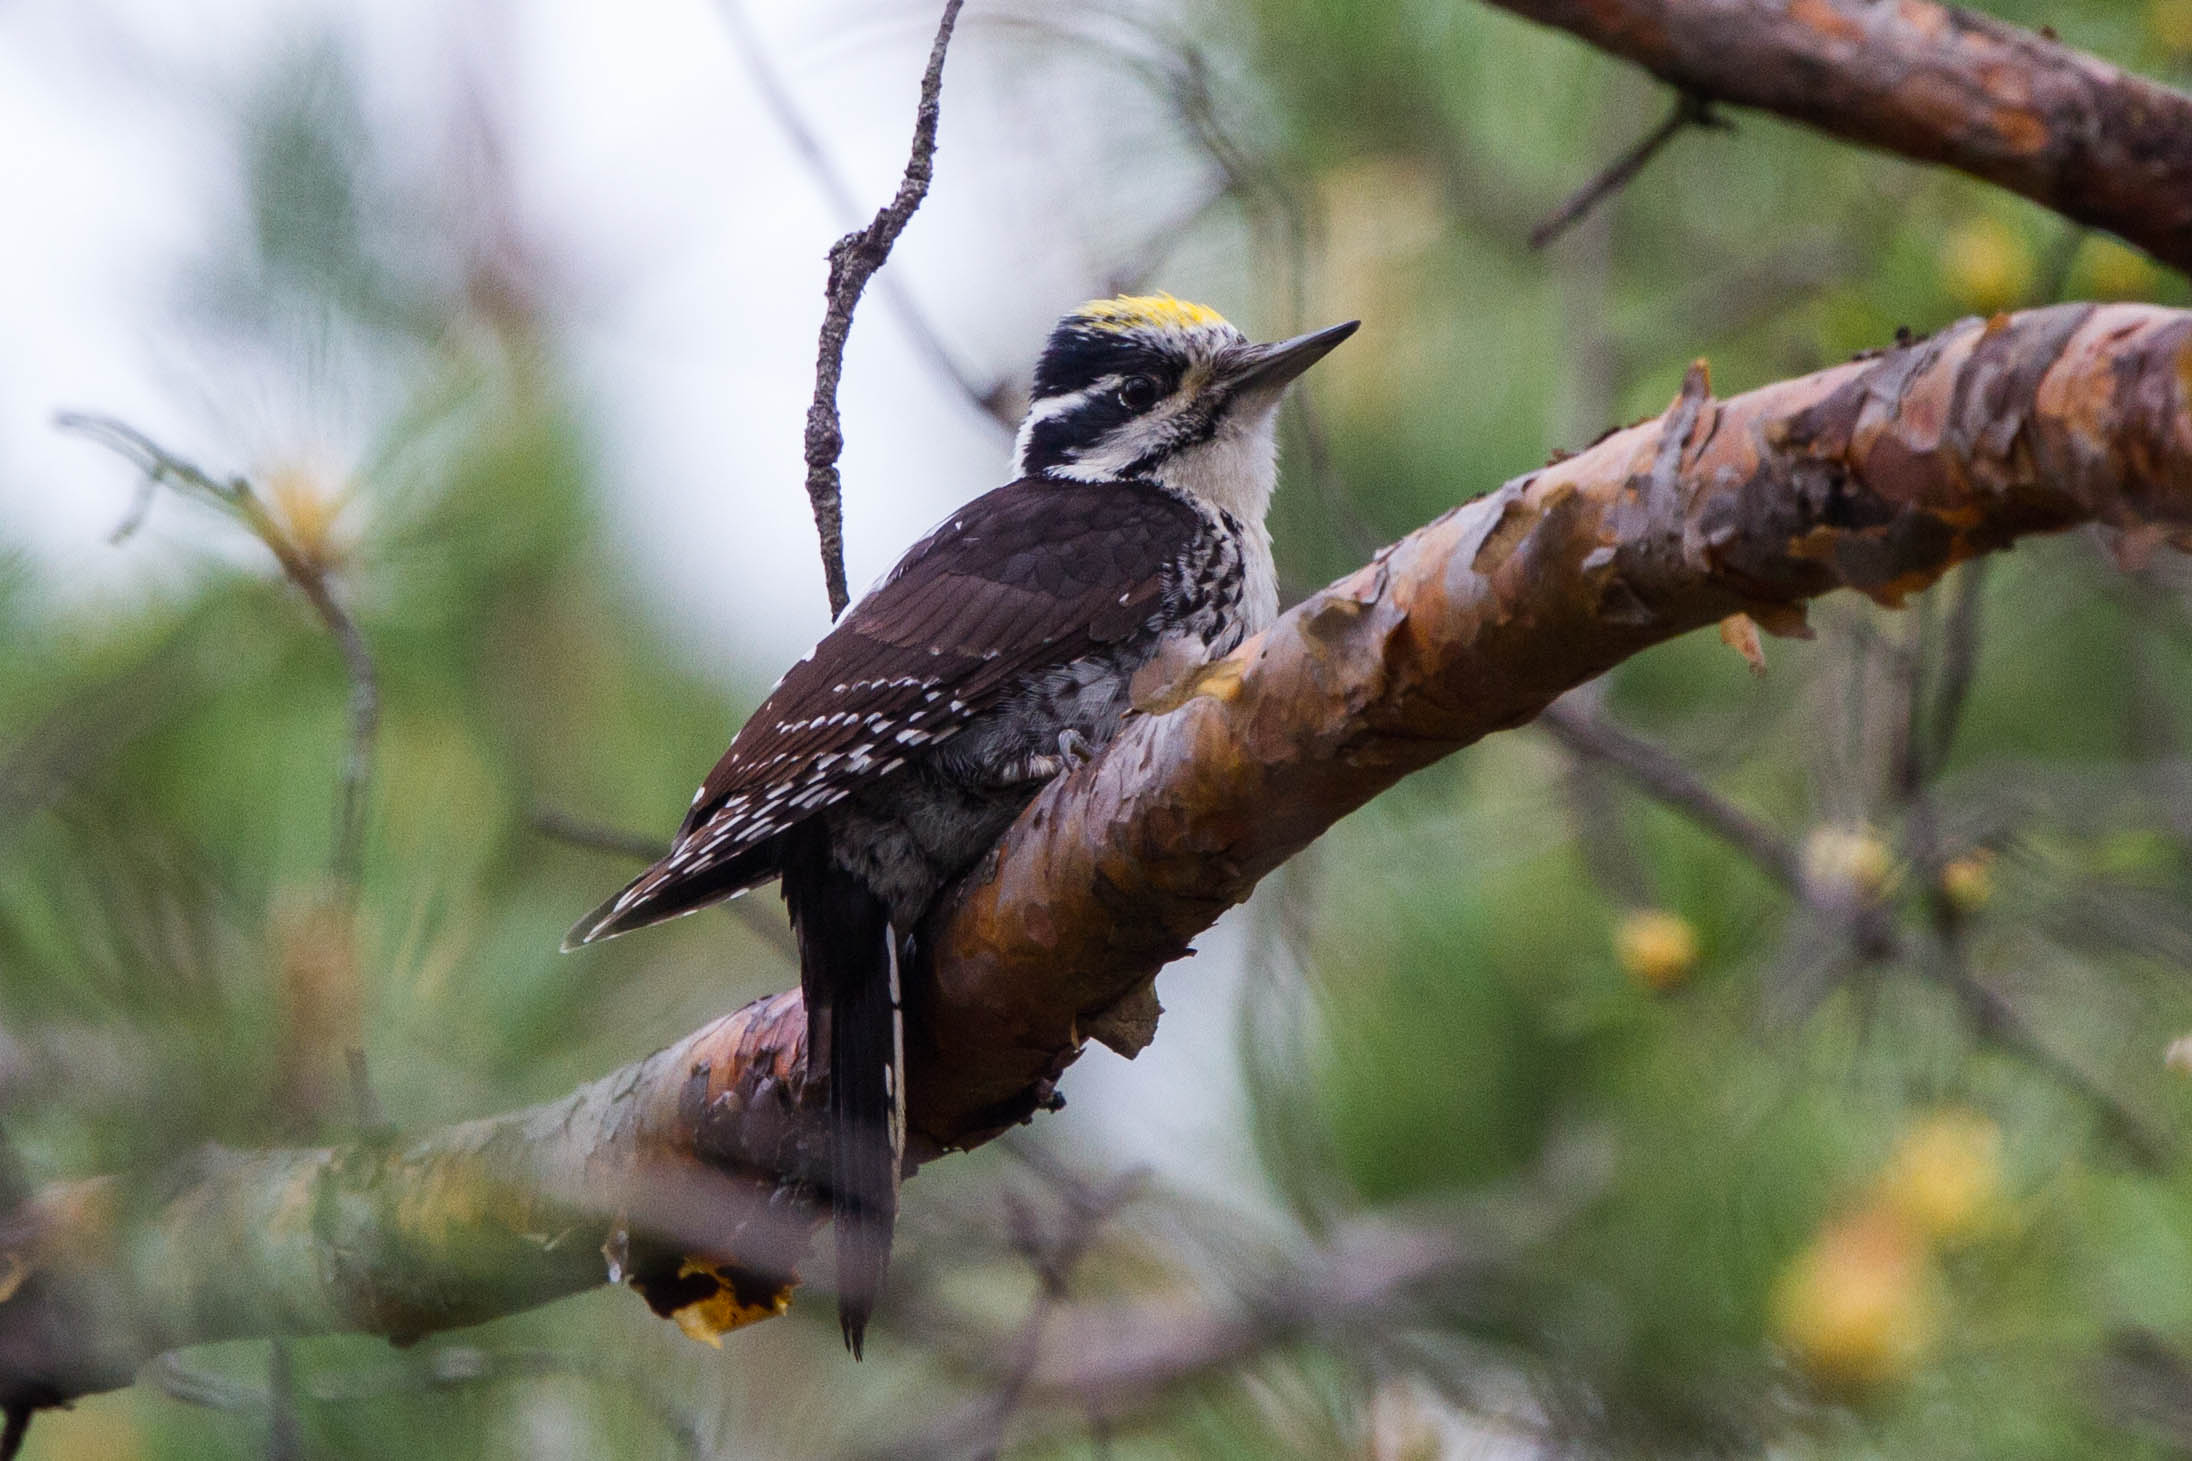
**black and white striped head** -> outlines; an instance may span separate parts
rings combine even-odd
[[[1215,311],[1163,295],[1091,301],[1060,320],[1036,366],[1030,406],[1017,439],[1017,473],[1094,481],[1139,478],[1160,481],[1251,521],[1261,521],[1275,477],[1275,410],[1288,384],[1357,328],[1355,321],[1273,344],[1254,344]]]

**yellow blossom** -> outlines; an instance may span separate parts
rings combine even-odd
[[[1895,1213],[1875,1207],[1830,1222],[1782,1273],[1771,1296],[1774,1334],[1796,1362],[1820,1382],[1837,1387],[1877,1385],[1909,1375],[1923,1359],[1939,1331],[1938,1309],[1924,1239]]]
[[[1997,1124],[1981,1113],[1960,1108],[1936,1112],[1910,1127],[1900,1138],[1881,1175],[1878,1189],[1883,1202],[1925,1236],[1937,1240],[1964,1239],[1983,1227],[1999,1197],[2001,1182],[2001,1133]]]
[[[1822,825],[1811,830],[1801,852],[1803,876],[1810,888],[1832,895],[1873,898],[1888,890],[1896,870],[1892,851],[1876,831],[1868,826],[1844,826]]]
[[[1658,909],[1638,909],[1626,914],[1615,931],[1615,945],[1618,962],[1631,979],[1654,991],[1664,991],[1682,985],[1694,970],[1700,955],[1700,941],[1694,926],[1677,913]]]
[[[1993,854],[1982,849],[1951,860],[1941,867],[1940,882],[1942,891],[1953,906],[1963,913],[1975,913],[1984,907],[1991,898],[1993,890],[1992,872]]]
[[[2002,219],[1982,215],[1967,220],[1950,231],[1941,245],[1940,262],[1943,284],[1964,307],[1989,314],[2017,307],[2029,294],[2035,271],[2033,257],[2022,236]]]

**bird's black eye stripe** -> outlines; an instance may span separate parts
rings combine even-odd
[[[1127,379],[1119,388],[1118,397],[1121,403],[1132,411],[1146,410],[1158,400],[1161,390],[1160,383],[1148,375],[1136,375]]]
[[[1065,395],[1094,386],[1109,374],[1126,380],[1143,375],[1158,383],[1160,395],[1177,383],[1186,362],[1172,352],[1135,335],[1062,325],[1052,336],[1037,365],[1032,385],[1032,398],[1038,400]]]

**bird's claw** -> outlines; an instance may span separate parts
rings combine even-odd
[[[999,786],[1023,786],[1051,781],[1094,759],[1098,748],[1077,730],[1068,729],[1060,732],[1057,741],[1058,751],[1054,754],[1031,754],[1010,765],[995,781]]]

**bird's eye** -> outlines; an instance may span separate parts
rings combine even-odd
[[[1130,410],[1141,411],[1153,405],[1159,397],[1160,389],[1157,382],[1147,376],[1136,376],[1128,379],[1118,390],[1119,401]]]

